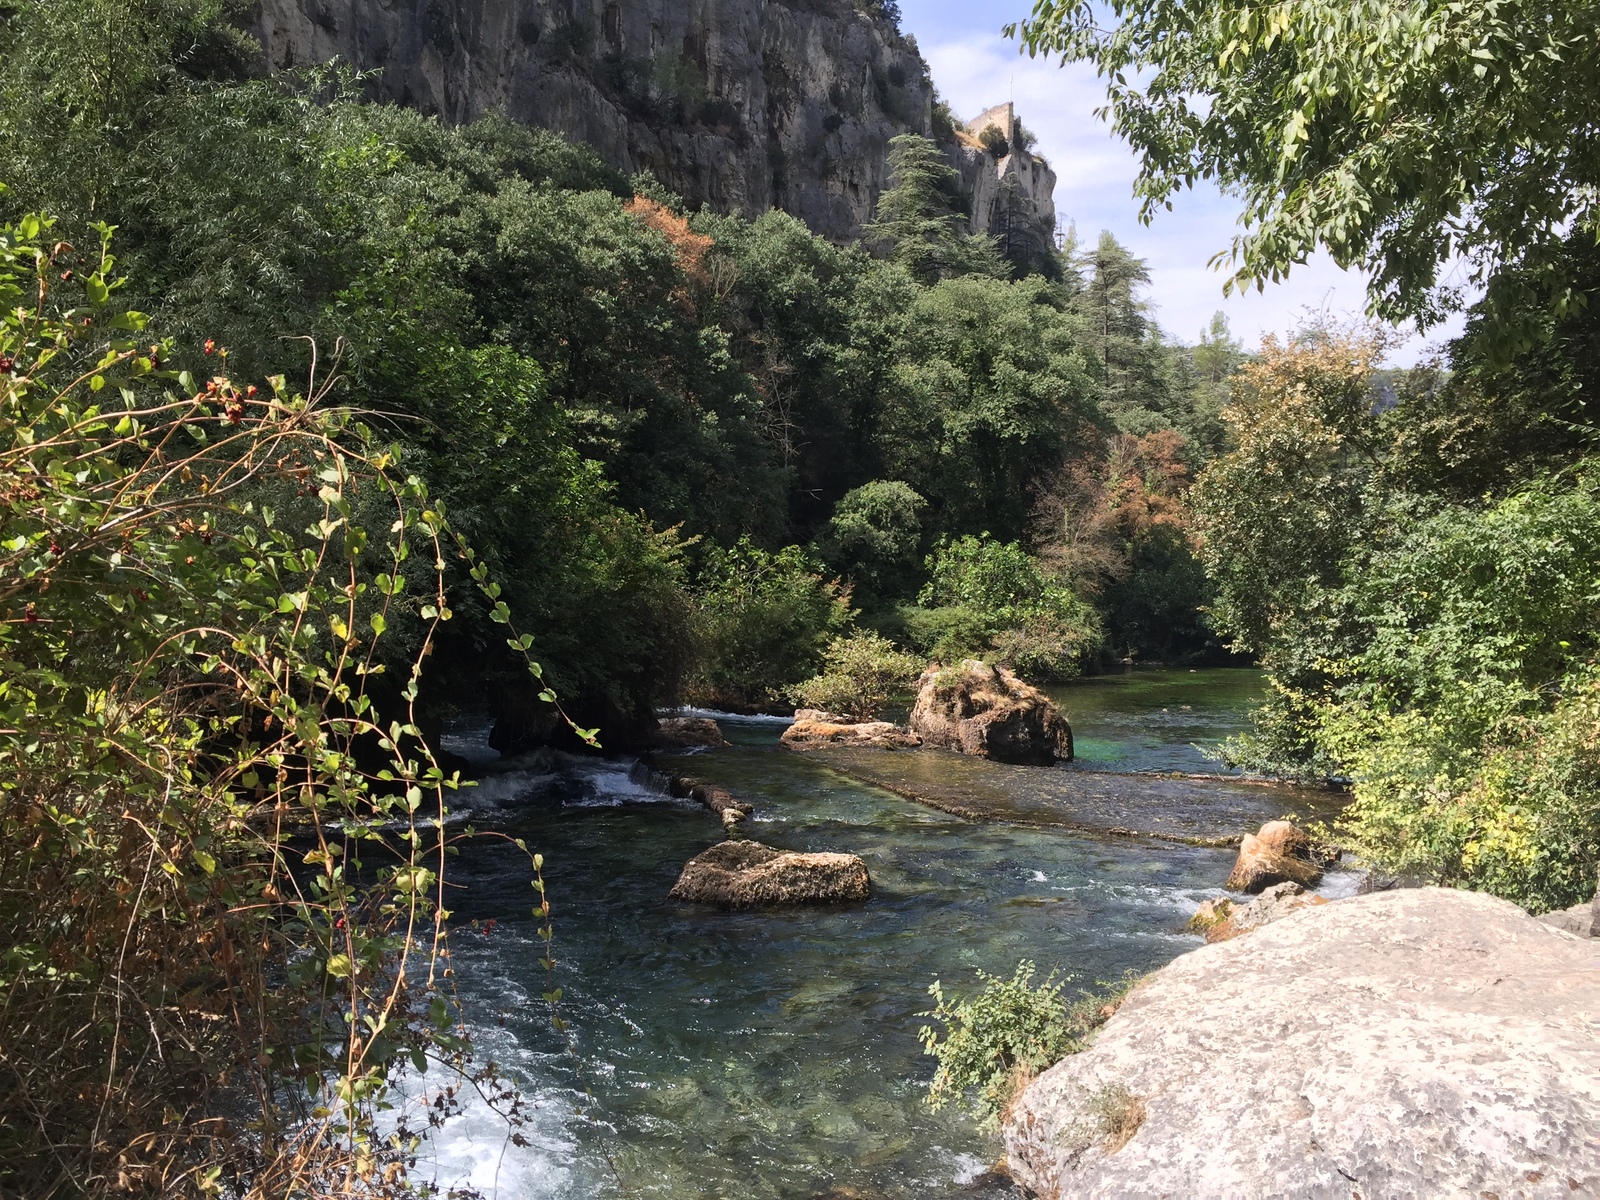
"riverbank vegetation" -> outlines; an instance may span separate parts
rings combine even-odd
[[[1274,690],[1254,736],[1231,748],[1235,761],[1275,773],[1348,780],[1355,794],[1342,834],[1372,861],[1430,881],[1489,890],[1542,912],[1589,898],[1600,862],[1600,742],[1594,725],[1600,561],[1596,530],[1597,273],[1593,81],[1599,73],[1592,4],[1403,3],[1398,0],[1300,0],[1266,9],[1238,2],[1185,6],[1126,0],[1109,29],[1090,4],[1042,0],[1020,31],[1027,50],[1093,62],[1108,80],[1108,114],[1142,159],[1137,190],[1150,214],[1199,178],[1216,179],[1243,199],[1245,228],[1226,257],[1237,287],[1279,277],[1319,248],[1367,273],[1375,315],[1427,325],[1471,301],[1467,328],[1438,361],[1404,373],[1378,370],[1386,347],[1380,331],[1322,326],[1264,350],[1235,376],[1224,412],[1228,446],[1193,489],[1194,528],[1215,593],[1212,627],[1269,669]]]
[[[979,655],[1048,682],[1119,660],[1257,658],[1273,675],[1274,699],[1235,758],[1264,770],[1352,781],[1348,839],[1378,863],[1546,908],[1585,897],[1600,859],[1597,470],[1588,397],[1595,389],[1591,5],[1538,5],[1537,37],[1469,6],[1302,0],[1272,18],[1223,2],[1172,37],[1173,6],[1130,2],[1108,36],[1088,6],[1041,4],[1029,44],[1096,60],[1113,75],[1112,113],[1147,163],[1140,190],[1153,207],[1203,174],[1245,194],[1240,283],[1288,270],[1316,243],[1371,272],[1378,314],[1431,320],[1463,300],[1438,282],[1455,255],[1484,292],[1465,333],[1437,365],[1385,372],[1380,334],[1321,322],[1248,355],[1219,320],[1186,346],[1151,321],[1146,268],[1108,235],[1023,264],[965,232],[949,169],[926,138],[896,138],[891,186],[861,244],[831,245],[788,216],[691,213],[647,175],[625,179],[590,151],[492,115],[461,127],[364,99],[360,78],[331,66],[264,77],[240,7],[225,3],[39,0],[0,9],[0,199],[5,421],[0,600],[4,853],[0,1139],[4,1191],[398,1191],[413,1142],[374,1123],[390,1071],[432,1057],[469,1071],[444,982],[443,843],[420,825],[449,791],[439,732],[459,712],[490,713],[496,747],[645,745],[658,707],[686,700],[749,709],[823,699],[868,716],[914,661]]]

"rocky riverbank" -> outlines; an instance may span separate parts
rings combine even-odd
[[[1503,900],[1478,893],[1428,887],[1362,896],[1298,910],[1248,935],[1185,954],[1139,984],[1089,1049],[1052,1067],[1022,1090],[1004,1124],[1013,1177],[1038,1196],[1280,1195],[1313,1196],[1467,1195],[1563,1196],[1600,1193],[1600,958],[1594,942],[1559,930]]]

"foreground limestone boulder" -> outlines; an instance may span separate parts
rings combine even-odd
[[[1292,882],[1308,888],[1317,885],[1323,872],[1312,860],[1309,836],[1289,822],[1280,820],[1264,824],[1257,834],[1244,836],[1234,868],[1224,886],[1228,889],[1254,894],[1278,883]]]
[[[823,745],[848,745],[895,749],[917,747],[922,739],[905,728],[884,721],[852,722],[839,715],[815,709],[797,709],[793,722],[782,735],[781,744],[790,749],[802,749]]]
[[[731,840],[720,843],[688,862],[668,897],[675,900],[712,904],[727,908],[860,901],[870,894],[870,880],[864,862],[855,855],[836,853],[802,853],[781,851],[749,840]]]
[[[1362,896],[1302,910],[1242,938],[1185,954],[1138,985],[1089,1048],[1046,1071],[1022,1092],[1004,1126],[1010,1168],[1017,1181],[1041,1197],[1094,1196],[1564,1196],[1600,1194],[1600,962],[1591,943],[1545,926],[1514,905],[1482,894],[1427,887]]]
[[[996,668],[976,660],[965,660],[959,667],[946,670],[934,663],[919,679],[917,697],[910,718],[910,728],[925,744],[1012,764],[1047,765],[1074,757],[1071,726],[1047,696],[1003,667]]]
[[[1566,909],[1547,913],[1539,918],[1543,922],[1581,937],[1600,938],[1600,888],[1591,901]]]
[[[671,717],[660,719],[654,737],[655,745],[667,749],[684,749],[697,747],[722,748],[729,745],[715,719],[701,717]]]

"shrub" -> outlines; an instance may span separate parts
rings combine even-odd
[[[970,1108],[987,1123],[995,1121],[1021,1085],[1038,1072],[1085,1047],[1088,1037],[1107,1020],[1136,981],[1135,975],[1069,1002],[1062,995],[1066,981],[1057,982],[1054,971],[1037,987],[1032,983],[1037,967],[1030,959],[1021,961],[1010,979],[977,971],[984,988],[970,999],[947,999],[938,980],[929,987],[936,1008],[924,1014],[946,1027],[943,1038],[930,1024],[918,1032],[926,1053],[936,1058],[939,1064],[929,1088],[929,1106],[937,1111],[951,1101],[970,1097]]]
[[[792,689],[790,695],[796,704],[849,716],[859,721],[874,720],[892,695],[911,686],[921,670],[922,660],[898,650],[889,640],[875,633],[865,632],[833,639],[825,652],[822,672]]]
[[[29,215],[0,235],[0,761],[0,1189],[9,1194],[410,1194],[404,1174],[417,1146],[406,1112],[388,1113],[396,1074],[431,1059],[462,1072],[469,1055],[440,957],[447,945],[442,901],[447,780],[417,729],[418,678],[449,608],[444,560],[462,549],[418,482],[346,415],[290,393],[279,377],[268,388],[240,387],[224,374],[226,351],[205,347],[220,372],[205,384],[167,368],[173,344],[147,341],[145,317],[117,309],[107,228],[98,255],[50,241],[50,221]],[[479,585],[495,590],[465,549]]]
[[[967,536],[942,544],[926,562],[931,578],[918,597],[920,610],[902,610],[902,617],[916,646],[944,662],[977,655],[1011,667],[1026,677],[1048,680],[1067,678],[1080,673],[1084,659],[1100,645],[1099,619],[1092,608],[1067,585],[1051,576],[1016,543],[1000,543],[986,536]]]
[[[775,552],[761,550],[747,537],[731,548],[712,547],[707,553],[700,573],[696,612],[698,627],[698,658],[687,687],[692,701],[741,711],[781,704],[788,690],[817,672],[830,639],[848,625],[851,618],[847,591],[823,575],[821,565],[801,547],[791,546]]]

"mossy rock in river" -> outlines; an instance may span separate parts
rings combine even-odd
[[[1004,763],[1047,766],[1073,757],[1073,737],[1069,723],[1046,695],[1022,681],[1008,669],[968,659],[952,670],[932,664],[918,682],[918,694],[910,718],[910,728],[926,744]]]
[[[836,853],[802,853],[781,851],[749,840],[731,840],[720,843],[688,862],[668,898],[734,908],[860,901],[870,894],[870,880],[864,862],[855,855]]]

